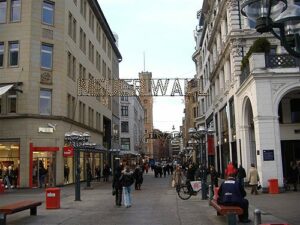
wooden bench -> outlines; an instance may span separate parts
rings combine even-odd
[[[37,215],[37,206],[39,206],[43,203],[41,201],[37,201],[25,200],[23,201],[21,201],[6,205],[2,206],[0,206],[0,225],[5,225],[6,223],[6,215],[12,214],[25,210],[30,209],[30,215]]]
[[[217,215],[223,215],[227,216],[228,225],[236,225],[237,223],[236,219],[236,215],[240,215],[243,214],[243,210],[241,207],[237,206],[231,206],[219,205],[216,200],[211,200],[210,203],[210,205],[216,209],[217,213]]]

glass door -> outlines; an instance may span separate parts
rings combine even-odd
[[[56,181],[55,183],[56,160],[55,156],[56,156],[55,152],[33,152],[33,162],[32,167],[33,165],[32,176],[32,187],[38,188],[36,187],[42,188],[51,187],[55,186]]]

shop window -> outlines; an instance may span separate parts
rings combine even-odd
[[[0,171],[2,171],[0,174],[0,178],[3,182],[5,186],[16,187],[20,184],[18,184],[19,176],[19,165],[20,159],[19,142],[6,142],[1,141],[0,144]],[[8,179],[4,179],[4,174],[8,174]]]
[[[300,123],[300,99],[292,99],[290,103],[291,105],[291,122],[294,123]]]
[[[121,124],[121,132],[123,132],[128,133],[129,131],[129,125],[127,121],[122,121]]]
[[[131,150],[130,149],[130,138],[121,138],[121,149],[127,151]]]
[[[0,67],[3,67],[4,59],[4,43],[2,42],[0,42]],[[1,14],[1,10],[0,12]]]
[[[43,2],[43,6],[42,13],[43,13],[42,17],[42,21],[44,24],[53,25],[54,25],[54,3],[49,1],[45,1]]]
[[[5,0],[0,0],[0,23],[5,23],[6,21],[6,17],[7,5],[7,1]]]
[[[16,113],[17,111],[17,96],[16,91],[11,90],[10,92],[9,90],[7,101],[8,99],[8,113]]]
[[[40,110],[39,110],[41,115],[51,115],[52,111],[52,92],[51,90],[41,89],[40,94]]]
[[[19,60],[19,42],[17,41],[13,42],[9,42],[9,66],[18,66]]]
[[[48,44],[42,44],[41,51],[41,67],[45,69],[50,69],[51,71],[52,67],[53,51],[53,46]]]
[[[21,0],[12,0],[11,3],[11,10],[10,21],[13,22],[17,22],[21,20]]]

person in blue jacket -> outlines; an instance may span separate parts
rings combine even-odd
[[[248,217],[248,211],[249,203],[247,199],[245,199],[246,193],[242,185],[235,179],[234,174],[229,174],[228,178],[221,185],[218,192],[219,197],[217,201],[219,205],[237,206],[241,207],[243,210],[243,214],[239,216],[239,221],[242,223],[249,223],[250,221]]]

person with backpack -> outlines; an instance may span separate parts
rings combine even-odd
[[[141,166],[137,166],[133,174],[134,175],[135,183],[135,190],[141,190],[141,186],[143,182],[143,172],[141,168],[139,167]]]
[[[129,166],[126,166],[125,169],[122,174],[121,179],[120,177],[123,188],[124,198],[124,204],[126,208],[127,208],[131,207],[132,203],[131,192],[131,186],[134,182],[134,178],[133,173],[130,169]]]

